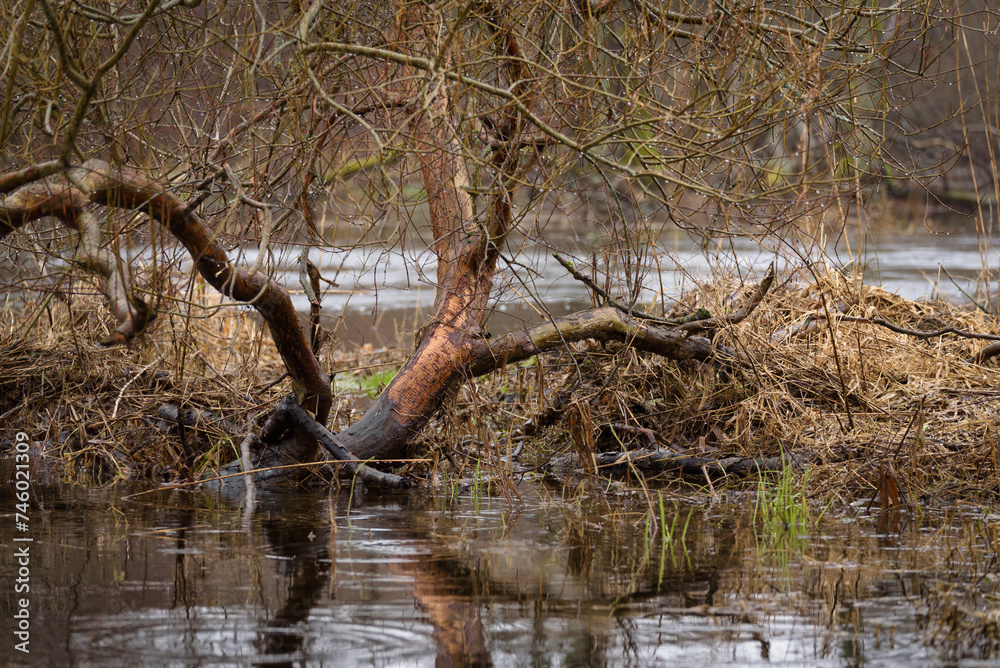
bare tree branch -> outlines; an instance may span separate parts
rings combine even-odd
[[[114,270],[125,262],[100,254],[95,220],[84,207],[94,204],[141,210],[166,228],[185,246],[205,280],[227,297],[253,304],[269,325],[275,344],[287,368],[300,404],[315,412],[318,420],[325,421],[333,400],[329,379],[313,355],[286,290],[260,272],[252,274],[233,265],[211,229],[177,197],[143,177],[127,170],[114,170],[103,161],[93,160],[64,176],[26,186],[0,201],[0,239],[32,220],[52,216],[81,231],[83,262],[112,282],[106,289],[120,323],[119,336],[108,343],[123,342],[140,332],[148,319],[148,311],[144,319],[138,299],[126,297],[124,282],[126,275]],[[84,188],[73,186],[71,180],[77,180]]]

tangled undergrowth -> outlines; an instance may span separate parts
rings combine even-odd
[[[1000,368],[995,360],[968,362],[990,342],[950,333],[923,339],[873,323],[876,318],[910,330],[930,331],[948,327],[981,335],[995,330],[993,317],[939,301],[912,301],[852,281],[833,271],[818,276],[794,274],[781,277],[759,308],[739,324],[716,333],[715,342],[733,357],[722,365],[662,359],[616,344],[591,343],[515,365],[466,384],[414,441],[404,473],[431,481],[489,476],[501,485],[530,470],[592,476],[606,474],[601,454],[637,449],[693,458],[703,466],[689,481],[711,493],[742,482],[707,465],[719,461],[779,461],[810,470],[810,497],[824,501],[920,504],[929,499],[963,499],[998,506]],[[8,452],[18,431],[27,432],[50,479],[93,482],[126,479],[178,481],[206,476],[237,457],[238,442],[290,390],[268,336],[247,311],[220,308],[203,296],[204,318],[166,316],[133,348],[100,349],[96,344],[107,327],[98,301],[33,303],[4,319],[13,323],[0,341],[0,451]],[[337,401],[331,430],[336,432],[356,420],[405,357],[406,351],[361,349],[346,353],[329,343],[322,352],[322,363],[336,374]],[[733,278],[718,278],[675,304],[674,315],[704,307],[714,314],[724,313],[739,300],[743,285]],[[625,466],[633,485],[676,480],[681,474],[667,466],[657,475],[645,467]]]

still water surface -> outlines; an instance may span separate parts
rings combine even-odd
[[[953,513],[883,516],[860,507],[826,515],[814,529],[777,541],[753,522],[746,499],[734,498],[712,505],[666,502],[667,522],[679,517],[672,540],[648,539],[647,505],[640,500],[525,481],[518,487],[524,503],[426,489],[389,495],[303,492],[262,493],[254,504],[208,492],[166,491],[124,500],[127,490],[36,485],[38,508],[32,512],[31,661],[11,651],[9,606],[3,612],[2,663],[45,666],[405,666],[480,665],[517,666],[783,665],[788,666],[987,666],[975,643],[931,641],[940,612],[933,603],[938,588],[968,590],[994,583],[969,520]],[[2,590],[12,592],[10,550],[4,549]],[[2,516],[5,549],[13,532],[13,517]]]
[[[952,216],[916,226],[914,230],[856,237],[850,232],[821,244],[770,239],[767,247],[748,237],[713,239],[709,243],[680,231],[664,232],[653,252],[635,259],[630,273],[640,275],[639,303],[667,307],[683,292],[712,279],[713,275],[739,276],[750,283],[761,278],[772,261],[780,273],[800,269],[808,262],[820,262],[856,279],[908,298],[941,297],[965,304],[972,299],[997,305],[1000,250],[994,234],[979,234],[967,219]],[[394,344],[402,337],[409,344],[408,335],[428,317],[433,300],[436,265],[432,252],[420,249],[376,248],[362,246],[343,250],[327,249],[312,251],[312,259],[327,277],[337,280],[341,288],[327,292],[323,299],[324,324],[346,343]],[[525,242],[504,255],[499,264],[492,302],[496,308],[487,323],[494,334],[502,334],[545,319],[544,311],[559,316],[592,305],[590,291],[551,257],[554,250],[575,258],[576,266],[614,294],[623,295],[626,272],[619,259],[608,264],[607,258],[614,257],[616,243],[605,236],[563,235]],[[290,287],[298,286],[297,248],[280,265],[279,280]],[[308,312],[309,305],[304,293],[292,296],[299,311]],[[243,261],[251,265],[256,259],[256,249],[245,249]],[[803,270],[801,280],[813,280]]]

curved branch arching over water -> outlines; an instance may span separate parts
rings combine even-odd
[[[235,300],[252,304],[265,321],[290,376],[299,403],[314,412],[318,421],[326,422],[332,403],[332,391],[329,378],[313,354],[287,291],[260,271],[253,274],[232,264],[209,225],[183,201],[160,185],[130,170],[113,168],[103,161],[92,160],[63,174],[23,186],[0,201],[0,240],[31,221],[53,216],[81,234],[81,249],[78,264],[102,277],[105,290],[119,325],[106,344],[124,343],[142,332],[153,316],[149,307],[136,297],[127,294],[127,273],[116,268],[128,264],[100,250],[100,234],[88,206],[97,205],[144,211],[154,220],[168,228],[172,235],[185,246],[202,277],[222,294]]]

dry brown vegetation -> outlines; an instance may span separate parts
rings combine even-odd
[[[816,279],[806,272],[784,277],[746,321],[719,332],[716,341],[739,352],[733,366],[666,360],[617,345],[586,345],[561,358],[537,363],[557,367],[543,371],[535,364],[522,365],[463,390],[455,416],[445,420],[454,443],[471,420],[483,424],[476,434],[477,456],[494,465],[513,448],[513,440],[544,413],[552,422],[543,432],[547,450],[526,449],[528,461],[537,462],[556,451],[578,453],[583,442],[596,452],[652,447],[647,435],[627,427],[652,429],[659,447],[708,460],[785,457],[801,470],[811,465],[811,495],[849,502],[876,497],[881,472],[890,472],[898,482],[904,504],[960,497],[996,504],[1000,481],[1000,440],[998,436],[998,371],[995,361],[974,364],[966,361],[989,344],[949,334],[922,340],[869,323],[840,320],[839,316],[884,319],[907,329],[930,331],[950,326],[987,336],[996,330],[996,318],[942,301],[910,301],[827,270]],[[717,314],[730,308],[740,285],[732,278],[688,294],[677,308],[685,312],[702,306]],[[596,470],[575,458],[569,464],[579,474]],[[704,486],[705,479],[696,474],[686,480]],[[837,323],[828,326],[827,313]]]
[[[428,483],[487,476],[510,495],[526,471],[548,471],[561,477],[600,474],[658,483],[680,481],[714,494],[744,477],[720,478],[713,462],[778,459],[810,472],[812,498],[880,504],[876,491],[887,474],[898,483],[901,504],[914,505],[957,497],[995,505],[1000,477],[1000,440],[997,435],[1000,370],[993,359],[977,365],[966,361],[990,343],[948,334],[923,340],[851,318],[884,319],[904,328],[927,331],[953,326],[971,333],[990,333],[997,323],[989,316],[940,301],[910,301],[826,270],[817,280],[805,273],[780,277],[761,305],[746,320],[718,332],[714,341],[737,355],[725,363],[668,360],[618,344],[574,344],[568,352],[531,359],[467,383],[435,417],[410,449],[407,473]],[[181,481],[207,475],[237,455],[238,440],[252,420],[263,421],[271,405],[289,391],[270,338],[249,314],[207,310],[205,320],[180,319],[166,346],[154,336],[131,348],[100,349],[68,324],[65,304],[54,302],[42,308],[35,336],[25,339],[8,330],[0,352],[0,362],[7,371],[0,386],[0,411],[6,424],[27,430],[57,479],[152,479]],[[332,427],[349,427],[405,358],[405,351],[333,351],[323,351],[324,365],[339,371]],[[704,307],[716,314],[731,309],[743,289],[735,279],[721,279],[689,293],[674,307],[677,313]],[[659,473],[639,460],[631,467],[609,466],[607,454],[637,451],[700,459],[707,471],[660,466]],[[157,412],[164,401],[211,413],[215,419],[181,432]],[[113,326],[76,305],[92,330]]]
[[[11,324],[5,345],[2,413],[32,428],[38,444],[105,474],[193,479],[235,455],[237,442],[274,447],[289,461],[314,460],[321,451],[317,428],[362,460],[428,453],[432,478],[445,461],[464,475],[475,460],[495,471],[509,495],[500,459],[517,437],[546,437],[554,452],[569,443],[591,475],[609,461],[592,453],[636,440],[689,453],[711,489],[719,454],[734,454],[745,468],[769,468],[786,453],[801,452],[826,473],[831,495],[878,479],[884,504],[933,489],[946,494],[951,474],[968,496],[995,492],[988,398],[993,378],[959,353],[969,340],[940,337],[924,342],[850,319],[878,314],[901,325],[965,322],[980,333],[990,324],[946,306],[915,305],[848,285],[834,272],[786,280],[743,322],[664,323],[636,310],[646,266],[667,255],[662,236],[666,222],[709,240],[740,234],[804,260],[824,252],[826,223],[869,225],[872,200],[900,177],[917,179],[909,149],[925,127],[907,111],[928,79],[943,84],[974,64],[968,44],[989,54],[994,10],[945,0],[845,4],[826,0],[727,2],[350,2],[205,4],[195,0],[126,1],[107,11],[78,2],[27,1],[3,6],[3,102],[0,111],[0,235]],[[384,363],[348,358],[301,326],[282,276],[283,266],[302,256],[302,290],[314,296],[323,286],[305,259],[316,250],[364,255],[364,270],[374,271],[388,253],[402,258],[413,280],[434,286],[434,307],[394,376],[369,388],[375,402],[346,397],[328,374]],[[556,319],[517,258],[522,239],[547,248],[546,225],[554,216],[580,230],[597,228],[609,242],[584,259],[608,291],[593,309]],[[539,316],[536,326],[490,340],[484,328],[505,263]],[[155,413],[166,399],[228,421],[158,433]],[[723,277],[684,299],[722,317],[736,308],[739,286]],[[987,126],[995,118],[995,90],[988,75],[968,102],[946,109],[932,124],[978,114]],[[203,283],[260,316],[216,308]],[[115,320],[92,326],[96,294],[103,294]],[[290,418],[275,405],[287,394],[313,414]],[[955,142],[935,148],[938,166],[966,154]],[[942,65],[961,43],[969,63]],[[629,465],[636,472],[665,462],[647,456]],[[791,332],[809,314],[829,324]],[[137,349],[94,352],[94,340]]]

